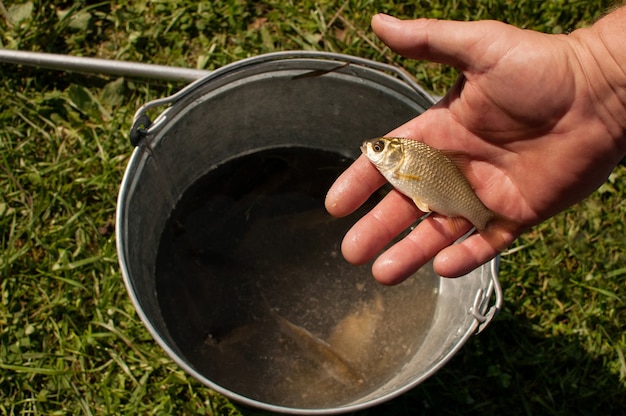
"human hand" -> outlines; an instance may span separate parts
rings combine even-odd
[[[409,58],[429,60],[456,66],[463,74],[442,100],[421,115],[387,134],[419,140],[437,148],[464,152],[469,156],[470,183],[484,204],[503,219],[490,222],[491,232],[499,233],[503,242],[509,244],[524,231],[586,197],[601,184],[626,152],[626,74],[622,69],[626,62],[626,53],[620,45],[626,25],[626,7],[595,23],[592,28],[578,30],[569,35],[550,35],[520,29],[494,21],[458,22],[427,20],[402,21],[385,15],[374,15],[372,26],[377,35],[395,51]],[[372,269],[375,279],[385,284],[399,283],[435,256],[434,270],[442,276],[453,277],[463,275],[497,255],[497,251],[478,233],[457,244],[452,244],[472,226],[452,226],[451,219],[432,214],[400,241],[377,258]],[[413,202],[396,191],[392,191],[373,209],[355,224],[343,239],[342,252],[349,263],[360,264],[368,262],[394,238],[422,215]],[[362,156],[335,181],[327,195],[326,208],[333,216],[345,216],[360,206],[385,180],[366,157]]]

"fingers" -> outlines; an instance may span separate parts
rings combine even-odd
[[[458,277],[466,274],[496,256],[498,252],[483,236],[475,234],[458,244],[452,244],[471,229],[471,225],[468,221],[458,218],[449,218],[435,214],[424,220],[413,230],[377,258],[372,267],[372,272],[376,280],[385,285],[394,285],[403,281],[435,257],[434,266],[435,272],[444,277]],[[363,264],[368,262],[384,249],[391,241],[415,222],[423,213],[416,208],[412,201],[396,191],[391,191],[381,202],[362,218],[348,231],[342,243],[342,254],[347,261],[353,264]]]
[[[466,274],[490,260],[496,256],[513,242],[521,233],[524,230],[520,224],[507,218],[498,217],[488,224],[486,229],[482,230],[479,234],[474,234],[457,244],[452,245],[441,250],[435,258],[434,265],[435,271],[440,275],[446,277],[458,277]]]
[[[349,230],[342,242],[342,253],[347,261],[353,264],[363,264],[368,262],[377,254],[394,238],[416,221],[423,213],[419,211],[413,202],[395,190],[387,194],[383,200],[362,218]]]
[[[473,235],[459,244],[451,245],[471,228],[469,223],[436,215],[432,215],[421,223],[403,239],[381,254],[372,267],[372,273],[378,282],[389,285],[400,283],[433,258],[435,272],[444,277],[456,277],[466,274],[499,254],[492,243],[482,235]],[[373,209],[356,223],[347,233],[342,243],[342,252],[346,260],[353,264],[363,264],[368,262],[384,249],[393,239],[408,228],[423,214],[408,198],[393,190]],[[327,194],[326,207],[331,214],[339,217],[351,213],[370,197],[385,181],[376,168],[365,158],[361,157],[339,177]],[[520,233],[509,227],[502,226],[493,231],[502,234],[501,240],[507,245]]]
[[[372,267],[372,272],[376,280],[383,284],[394,285],[403,281],[432,259],[435,255],[458,239],[472,227],[467,221],[459,222],[458,218],[453,220],[437,215],[431,215],[422,222],[404,238],[386,251],[375,261]],[[446,271],[455,271],[453,266],[448,262]],[[436,265],[434,271],[439,272]]]
[[[451,245],[441,250],[434,259],[434,269],[437,274],[444,277],[460,277],[470,272],[493,258],[499,254],[482,236],[474,234],[458,244]]]
[[[379,188],[386,182],[384,178],[375,167],[366,157],[362,155],[347,170],[342,173],[329,190],[325,199],[325,207],[330,214],[336,217],[342,217],[348,215],[357,209],[361,205]]]
[[[395,51],[408,58],[421,59],[452,65],[462,70],[472,67],[476,69],[478,64],[486,67],[491,62],[484,62],[484,58],[490,51],[486,49],[496,40],[496,36],[501,37],[507,25],[502,23],[490,21],[466,22],[436,20],[432,19],[400,20],[385,14],[373,15],[371,26],[378,37]]]
[[[474,234],[457,244],[452,244],[472,227],[468,222],[462,227],[454,225],[455,220],[434,215],[421,222],[412,232],[381,255],[374,263],[372,267],[372,272],[376,280],[383,284],[394,285],[402,282],[427,263],[434,258],[434,271],[442,277],[455,278],[465,275],[492,259],[499,254],[484,237],[478,234]]]
[[[465,275],[495,257],[499,252],[480,234],[474,234],[457,244],[452,244],[470,230],[471,224],[466,221],[460,222],[458,218],[452,219],[434,214],[422,221],[416,228],[378,257],[372,267],[373,277],[382,284],[394,285],[402,282],[434,258],[434,270],[440,276],[453,278]],[[346,260],[354,264],[363,264],[375,257],[389,242],[413,223],[422,214],[405,197],[396,192],[391,192],[383,201],[358,222],[353,227],[346,235],[342,244],[342,252]]]

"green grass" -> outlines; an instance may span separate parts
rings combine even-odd
[[[114,214],[118,188],[131,151],[127,135],[134,112],[140,105],[180,89],[184,85],[53,72],[2,64],[0,86],[0,414],[177,414],[250,415],[259,413],[238,407],[186,375],[156,345],[136,315],[120,278],[114,243]],[[457,414],[568,415],[620,414],[626,406],[626,299],[622,291],[626,286],[626,166],[616,168],[609,181],[589,199],[536,228],[521,238],[502,260],[501,274],[506,308],[485,332],[473,338],[444,369],[406,395],[361,415]],[[35,0],[27,3],[3,1],[8,13],[0,18],[0,47],[209,69],[214,69],[242,58],[276,50],[309,49],[342,52],[405,66],[430,90],[441,95],[454,81],[457,71],[440,65],[406,61],[392,54],[369,31],[369,17],[379,10],[407,18],[421,16],[458,19],[498,19],[522,27],[560,34],[591,23],[611,5],[609,1],[413,1],[399,2],[352,0],[344,2],[230,1],[55,2]]]

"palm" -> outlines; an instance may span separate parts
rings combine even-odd
[[[442,102],[433,108],[433,112],[406,124],[416,124],[424,134],[418,138],[436,147],[457,149],[466,152],[474,162],[475,187],[484,202],[495,211],[520,223],[521,229],[536,224],[576,202],[590,193],[605,179],[613,165],[607,164],[607,170],[594,173],[596,177],[587,177],[593,163],[588,153],[580,150],[597,146],[590,121],[593,111],[585,89],[577,89],[572,68],[562,62],[573,63],[564,54],[572,49],[564,47],[565,38],[524,31],[502,24],[495,42],[487,37],[470,52],[481,56],[482,66],[465,68],[464,74]],[[429,137],[429,132],[436,132],[436,137]],[[480,48],[490,51],[482,55]],[[525,65],[520,65],[521,58],[525,58]],[[585,134],[580,134],[581,129],[588,130]],[[585,125],[580,126],[580,120],[585,120]],[[581,177],[588,179],[581,184]],[[568,146],[560,145],[567,140]]]

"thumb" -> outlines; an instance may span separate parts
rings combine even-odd
[[[376,14],[372,19],[371,25],[377,36],[394,51],[406,57],[414,59],[424,59],[454,66],[463,71],[471,69],[476,70],[490,67],[497,58],[492,47],[494,43],[503,36],[504,32],[515,28],[503,23],[492,21],[462,22],[431,19],[403,20],[384,14]],[[490,62],[490,56],[496,59]]]

